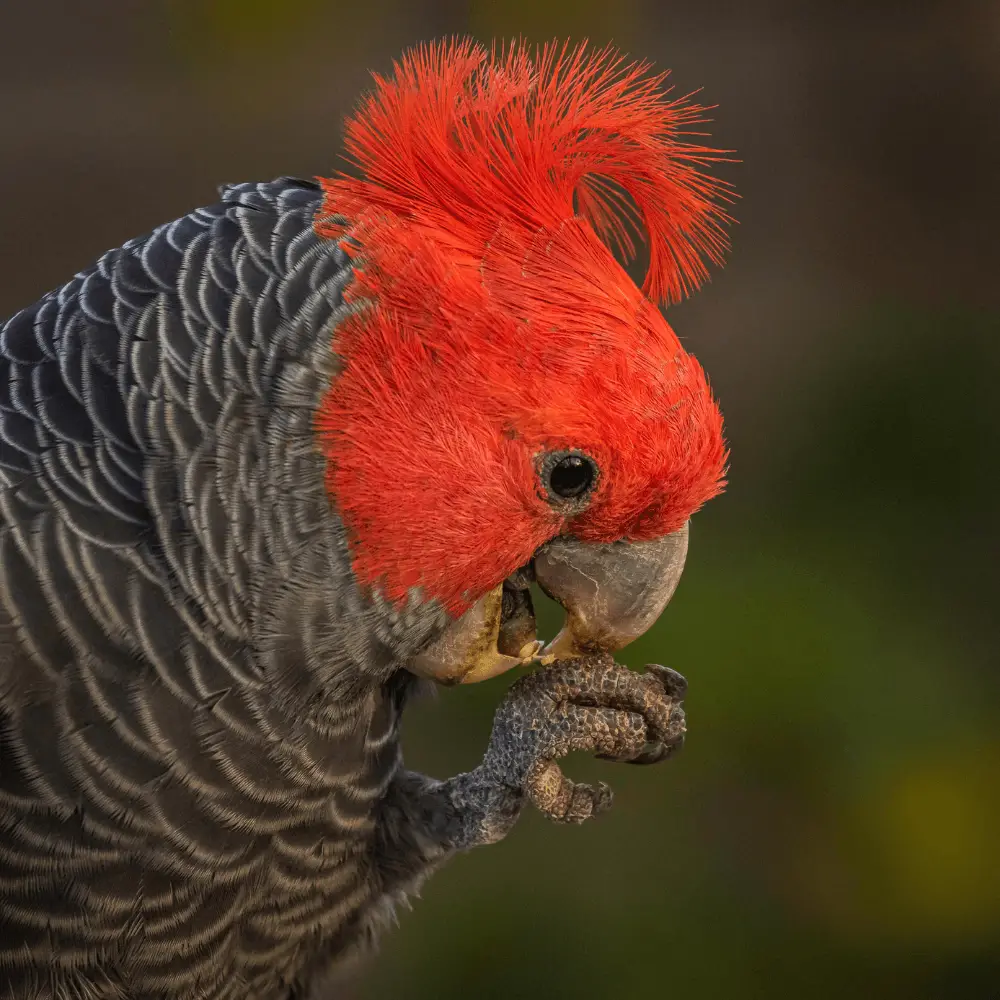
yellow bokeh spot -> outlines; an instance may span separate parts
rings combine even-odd
[[[873,947],[973,950],[995,939],[1000,927],[1000,798],[1000,744],[970,744],[943,750],[931,747],[901,763],[881,781],[870,785],[853,801],[831,808],[800,841],[793,864],[798,907],[845,938]]]
[[[972,746],[943,754],[929,746],[926,760],[898,775],[886,790],[881,802],[873,803],[874,835],[880,846],[890,900],[902,925],[943,937],[974,935],[1000,926],[1000,747]]]

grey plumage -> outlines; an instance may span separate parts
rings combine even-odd
[[[382,794],[395,766],[397,713],[390,670],[400,652],[390,619],[362,606],[351,585],[340,526],[322,489],[322,463],[311,432],[312,415],[333,371],[331,339],[348,273],[343,253],[311,232],[319,192],[310,183],[280,182],[226,188],[222,201],[106,254],[98,264],[4,324],[0,338],[0,518],[0,741],[0,973],[17,995],[27,968],[96,966],[111,984],[137,965],[146,971],[127,995],[270,997],[300,970],[305,955],[378,892],[369,878],[372,802]],[[132,879],[142,872],[139,900]],[[62,946],[50,956],[53,933]]]
[[[646,721],[629,680],[585,701],[619,709],[630,738],[608,736],[606,718],[575,723],[547,712],[545,725],[527,726],[548,681],[509,696],[482,769],[442,783],[400,769],[398,719],[414,678],[399,668],[445,626],[448,617],[431,601],[400,610],[362,595],[354,585],[342,526],[326,493],[312,422],[320,398],[337,374],[332,333],[346,309],[342,294],[351,272],[342,250],[312,232],[321,193],[313,183],[287,179],[226,187],[221,200],[121,247],[0,327],[0,994],[14,998],[129,1000],[281,1000],[301,996],[334,960],[371,942],[396,901],[453,851],[500,838],[518,816],[532,765],[576,748],[635,753],[645,739]],[[646,674],[663,739],[668,716],[676,739],[681,717],[669,691]],[[577,820],[604,800],[578,795],[550,810]]]

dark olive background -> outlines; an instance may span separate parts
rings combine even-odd
[[[1000,758],[996,592],[1000,294],[996,203],[1000,156],[1000,8],[994,1],[723,0],[369,0],[347,4],[328,0],[0,0],[0,315],[27,303],[111,246],[214,197],[217,182],[325,172],[337,166],[342,120],[374,69],[385,71],[406,44],[444,34],[592,37],[673,69],[677,87],[718,106],[715,138],[745,161],[725,171],[743,194],[730,262],[693,300],[670,311],[670,320],[707,367],[726,413],[732,449],[731,489],[695,518],[688,572],[660,625],[623,655],[629,665],[665,661],[690,677],[689,741],[681,757],[648,771],[574,759],[571,774],[609,779],[619,793],[613,812],[585,828],[561,829],[529,815],[505,843],[462,857],[438,874],[346,990],[356,999],[485,997],[870,998],[994,998],[1000,995]],[[406,729],[408,763],[445,776],[477,762],[505,677],[415,706]]]

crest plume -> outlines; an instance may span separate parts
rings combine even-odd
[[[478,262],[501,226],[520,228],[526,241],[539,230],[551,229],[576,215],[584,217],[607,244],[627,258],[634,256],[637,239],[649,242],[649,265],[642,291],[657,303],[677,301],[707,278],[707,262],[720,263],[728,245],[723,226],[730,219],[721,204],[731,200],[726,183],[701,171],[705,165],[726,159],[722,151],[684,140],[707,110],[683,97],[670,99],[664,73],[651,75],[648,64],[627,63],[615,50],[551,44],[533,52],[522,42],[491,52],[467,39],[421,46],[402,57],[391,80],[375,75],[375,88],[347,124],[346,143],[349,156],[361,173],[360,179],[344,175],[322,181],[328,198],[317,231],[334,238],[350,235],[377,251],[378,233],[397,222],[435,232],[436,242]]]

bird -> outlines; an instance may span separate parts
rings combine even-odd
[[[375,83],[346,124],[347,168],[327,177],[227,184],[214,202],[126,242],[0,325],[0,992],[13,1000],[283,1000],[309,997],[343,962],[372,950],[400,904],[455,853],[504,838],[530,801],[556,820],[578,823],[608,807],[610,789],[571,782],[556,761],[575,750],[640,764],[667,758],[684,738],[684,679],[665,666],[633,673],[612,654],[648,629],[670,599],[685,561],[690,517],[724,488],[728,453],[720,410],[700,363],[682,345],[661,309],[693,291],[727,252],[732,190],[710,168],[728,157],[690,137],[706,109],[673,93],[651,66],[584,44],[486,46],[456,38],[414,47]],[[532,667],[501,698],[481,765],[441,781],[406,769],[399,744],[404,709],[420,686],[482,682],[518,667]],[[530,588],[535,583],[566,608],[566,625],[548,645],[537,639]],[[649,250],[641,283],[626,268],[643,240]]]

